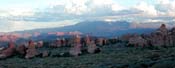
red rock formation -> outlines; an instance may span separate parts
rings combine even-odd
[[[26,53],[26,49],[25,45],[19,45],[16,49],[17,52],[21,55],[25,55]]]
[[[88,35],[87,35],[85,39],[85,43],[86,45],[90,45],[91,41]]]
[[[118,38],[122,41],[129,41],[130,38],[133,37],[133,34],[126,34],[124,35],[123,35],[120,37]]]
[[[74,43],[77,44],[81,44],[81,37],[78,35],[77,34],[74,40]]]
[[[127,44],[131,45],[144,47],[144,46],[148,45],[147,42],[147,40],[146,40],[140,36],[139,35],[135,35],[135,36],[130,38],[129,41],[129,43]]]
[[[66,43],[65,39],[63,39],[57,38],[55,41],[51,42],[49,46],[55,48],[61,47],[66,45]]]
[[[153,32],[149,35],[141,35],[143,36],[136,35],[138,36],[133,35],[133,37],[131,34],[130,38],[128,35],[129,39],[129,44],[137,45],[141,45],[156,46],[165,46],[163,47],[171,46],[175,45],[175,38],[174,40],[175,36],[175,28],[171,29],[170,31],[167,29],[165,24],[163,24],[159,27],[161,28],[159,28],[154,32]]]
[[[164,36],[167,35],[168,35],[168,29],[167,29],[165,24],[162,24],[158,30],[155,32],[158,33]]]
[[[107,42],[107,40],[103,38],[97,38],[96,44],[101,46],[106,44]]]
[[[25,58],[28,59],[35,57],[37,54],[38,56],[38,53],[35,47],[35,45],[33,41],[31,39],[29,42],[28,50],[27,48]]]
[[[97,47],[94,41],[91,41],[89,45],[88,46],[88,52],[91,53],[95,53],[95,51],[97,48]]]
[[[162,24],[158,30],[156,32],[152,33],[150,38],[151,40],[151,44],[155,46],[169,46],[170,44],[170,35],[168,35],[168,29],[167,29],[165,24]]]
[[[43,47],[43,41],[38,41],[37,44],[38,49],[39,48]]]
[[[2,59],[13,56],[15,52],[15,46],[13,42],[10,42],[8,48],[2,51],[0,55],[0,59]]]
[[[66,42],[65,38],[62,38],[61,40],[61,44],[62,46],[66,46],[67,42]]]
[[[81,43],[81,39],[79,35],[76,35],[75,39],[74,40],[74,44],[72,48],[71,48],[69,52],[70,54],[70,55],[74,56],[78,56],[82,53],[81,50],[82,44]]]
[[[57,38],[56,43],[56,47],[61,47],[62,45],[61,39]]]
[[[35,44],[35,42],[31,40],[28,42],[28,49],[31,49],[36,47]]]
[[[73,45],[74,43],[74,39],[68,39],[70,40],[66,40],[68,41],[66,42],[68,46],[75,46]]]
[[[175,27],[173,27],[170,31],[170,36],[171,34],[170,38],[170,42],[172,46],[173,44],[175,47]]]
[[[83,45],[79,44],[76,44],[75,46],[71,48],[69,52],[70,54],[70,55],[74,56],[78,56],[82,53],[81,50],[81,46]]]

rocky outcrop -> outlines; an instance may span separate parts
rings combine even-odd
[[[20,45],[16,48],[16,52],[20,55],[22,55],[22,56],[26,54],[26,51],[27,47],[26,49],[25,45]]]
[[[171,35],[167,34],[169,33],[168,29],[167,29],[165,24],[163,24],[160,26],[161,27],[157,29],[156,32],[153,32],[150,37],[151,45],[156,46],[167,46],[171,45],[170,42],[171,38],[170,40]]]
[[[147,45],[148,45],[147,40],[146,40],[139,35],[135,35],[129,39],[129,41],[128,45],[139,46],[143,47]]]
[[[78,44],[76,45],[70,49],[69,54],[70,52],[70,55],[74,56],[78,56],[82,53],[81,50],[82,45],[80,44]]]
[[[12,42],[10,42],[7,49],[3,50],[0,55],[0,59],[4,59],[12,56],[15,54],[15,44]]]
[[[142,34],[143,35],[128,34],[121,37],[122,39],[120,40],[124,40],[130,42],[127,44],[137,46],[139,45],[144,46],[146,45],[149,46],[161,46],[165,47],[170,46],[175,46],[175,38],[174,40],[175,36],[175,28],[173,28],[170,30],[168,30],[165,24],[162,24],[156,31],[151,33],[151,34],[146,35]]]
[[[168,29],[167,29],[165,24],[163,24],[159,27],[161,28],[157,28],[159,29],[155,32],[157,33],[161,33],[160,34],[165,36],[168,35]]]
[[[90,37],[87,35],[85,39],[85,45],[89,45],[91,42]]]
[[[68,43],[65,38],[57,38],[55,41],[51,42],[52,43],[48,46],[54,48],[62,47],[68,45]]]
[[[169,35],[169,41],[170,45],[174,46],[173,45],[175,46],[175,27],[174,27],[170,30]]]
[[[88,49],[88,51],[87,49],[88,53],[95,53],[95,51],[96,51],[98,47],[96,45],[94,41],[91,41],[89,45],[87,45]]]
[[[104,38],[97,38],[95,43],[100,46],[102,46],[106,44],[107,44],[107,40]]]
[[[38,48],[42,48],[43,46],[43,41],[38,41],[37,44],[36,48],[37,47]]]
[[[31,39],[29,42],[28,50],[27,48],[25,58],[28,59],[35,57],[37,54],[38,56],[37,48],[36,50],[35,45],[33,41]]]
[[[121,35],[123,36],[119,37],[120,40],[124,42],[128,41],[132,36],[133,38],[133,34],[124,34],[126,35]]]
[[[77,35],[74,40],[74,44],[72,48],[71,48],[69,52],[71,54],[69,55],[75,56],[79,56],[82,52],[81,53],[82,44],[80,43],[81,41],[81,39],[79,35]]]

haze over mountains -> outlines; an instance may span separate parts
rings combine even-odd
[[[40,34],[54,34],[54,32],[58,34],[59,36],[59,34],[63,35],[66,34],[70,34],[71,32],[75,34],[88,34],[96,36],[103,36],[107,37],[118,36],[129,33],[139,33],[139,34],[143,33],[147,33],[151,32],[160,26],[163,22],[162,23],[160,22],[139,23],[135,22],[121,21],[82,21],[84,22],[76,23],[78,24],[63,27],[51,28],[36,29],[32,30],[19,31],[13,32],[8,32],[11,34],[19,33],[21,34],[25,34],[27,37],[27,33],[35,35]],[[166,23],[166,24],[169,28],[174,26],[173,22],[168,22],[170,23]],[[2,32],[1,34],[3,34]]]

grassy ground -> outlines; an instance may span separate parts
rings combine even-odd
[[[117,43],[116,45],[112,45],[106,46],[101,47],[102,51],[101,53],[95,54],[88,54],[77,57],[51,57],[41,58],[25,59],[21,58],[14,56],[16,57],[9,58],[5,60],[0,60],[0,68],[171,68],[175,67],[175,47],[163,48],[143,48],[125,47],[118,47]],[[64,52],[69,50],[69,48],[58,48],[56,49],[50,49],[51,53],[57,53]]]

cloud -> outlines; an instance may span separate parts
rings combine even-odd
[[[90,20],[102,20],[111,21],[124,20],[129,21],[148,22],[162,21],[169,22],[174,21],[175,13],[174,15],[175,9],[175,0],[154,0],[150,1],[144,0],[145,1],[135,0],[133,1],[137,1],[137,4],[132,5],[128,7],[128,6],[121,5],[119,0],[51,0],[47,0],[43,2],[42,1],[42,5],[44,3],[45,6],[41,8],[33,8],[25,6],[19,5],[17,5],[11,8],[1,9],[0,10],[0,25],[1,31],[8,31],[21,30],[25,30],[39,28],[41,28],[60,27],[61,24],[65,26],[67,25],[71,25],[81,21]],[[151,1],[156,1],[156,3],[154,4],[148,2],[153,2]],[[8,28],[1,25],[10,26]],[[126,4],[130,4],[128,3],[126,2]],[[127,1],[129,0],[124,0]],[[65,23],[68,22],[70,23]]]
[[[124,8],[117,3],[112,0],[60,0],[58,1],[48,2],[48,6],[42,9],[37,9],[20,6],[14,6],[13,8],[5,9],[0,9],[1,10],[0,13],[0,21],[2,21],[5,23],[0,23],[1,25],[5,25],[0,27],[3,32],[13,31],[26,30],[40,28],[45,28],[58,27],[63,26],[72,25],[83,20],[94,20],[104,16],[109,16],[115,14],[115,12],[122,10]],[[5,27],[4,26],[10,26],[9,28]]]
[[[48,22],[50,23],[46,22],[33,22],[19,21],[3,21],[5,22],[0,21],[1,23],[0,27],[1,27],[0,31],[3,32],[17,31],[26,30],[36,29],[43,28],[50,28],[57,27],[61,27],[69,25],[73,25],[77,23],[79,23],[73,20],[67,20],[65,21],[59,21],[59,23],[57,22]]]
[[[160,11],[161,15],[164,16],[168,16],[175,17],[175,13],[174,15],[175,9],[175,0],[157,0],[158,4],[157,2],[157,5],[155,5],[157,10]]]
[[[12,8],[14,9],[10,9],[8,13],[12,16],[30,16],[34,15],[34,13],[33,9],[27,8]]]
[[[169,4],[170,2],[170,0],[157,0],[158,3],[163,4]]]
[[[145,2],[140,2],[139,4],[134,7],[136,9],[142,11],[142,15],[147,16],[157,16],[157,14],[158,16],[157,11],[153,5],[150,5]]]
[[[112,4],[111,8],[112,8],[113,11],[125,10],[123,9],[125,8],[117,4]]]
[[[19,5],[14,4],[12,7],[0,8],[0,16],[6,17],[10,16],[8,17],[13,16],[30,16],[34,15],[35,9],[31,8],[32,7],[23,6],[23,4]]]
[[[106,19],[110,19],[123,20],[133,21],[137,21],[141,23],[146,23],[144,22],[150,23],[152,20],[152,22],[159,21],[165,22],[169,23],[167,22],[172,22],[175,16],[174,11],[175,13],[175,0],[158,0],[155,4],[151,4],[149,3],[145,0],[144,1],[138,2],[138,4],[131,6],[128,8],[126,8],[122,10],[118,11],[114,13],[113,12],[113,16],[107,16]]]
[[[56,2],[52,5],[50,5],[50,7],[44,9],[39,11],[40,12],[35,12],[33,13],[34,15],[31,14],[31,16],[19,16],[21,17],[16,16],[14,20],[22,20],[27,21],[44,22],[52,22],[64,20],[80,19],[80,20],[84,19],[86,20],[92,17],[92,18],[97,17],[113,15],[119,11],[124,10],[122,9],[126,9],[125,8],[121,6],[117,3],[112,0],[65,0],[65,2],[59,2],[61,1]]]
[[[12,24],[14,23],[9,22],[6,20],[1,20],[0,18],[0,29],[1,27],[0,32],[5,32],[10,30],[11,28],[12,30]]]
[[[81,15],[82,14],[88,10],[86,3],[87,2],[89,1],[87,0],[67,0],[70,1],[66,3],[65,6],[65,12],[72,14]]]

